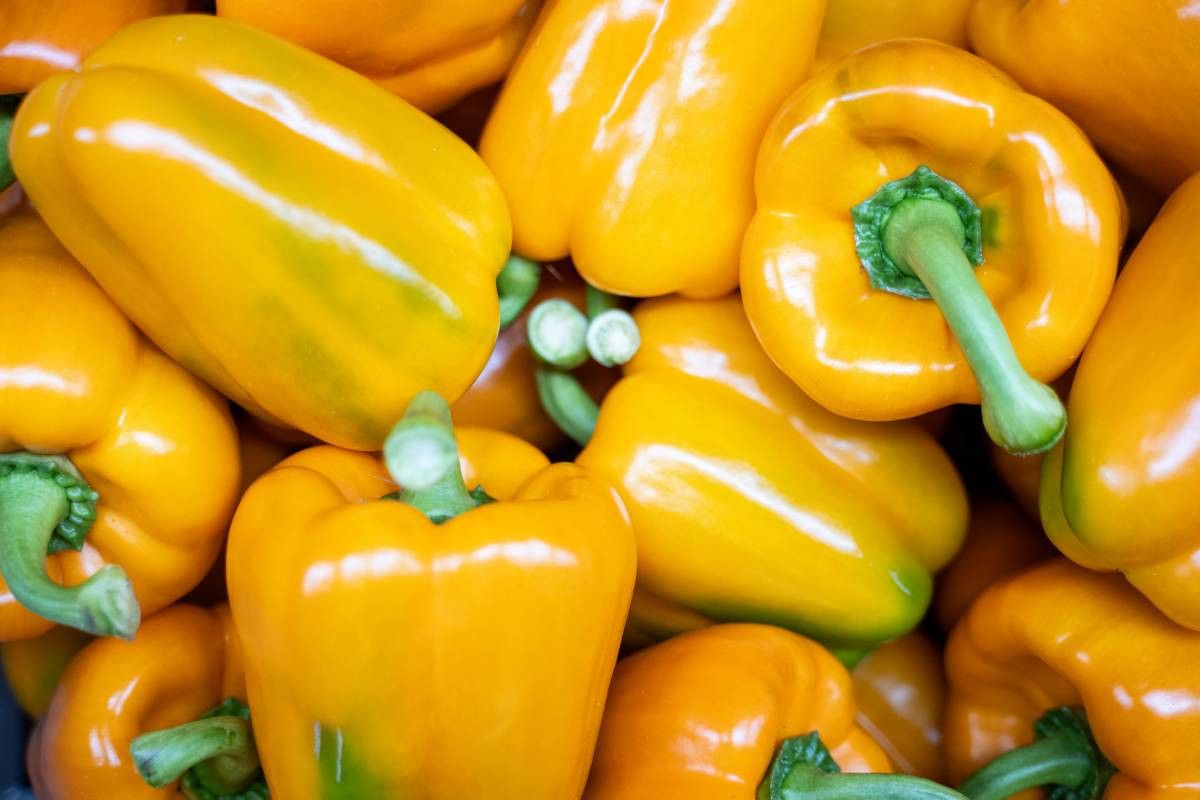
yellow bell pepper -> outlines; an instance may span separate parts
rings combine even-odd
[[[981,403],[984,422],[994,440],[1018,455],[1040,452],[1053,445],[1065,429],[1064,407],[1045,382],[1066,370],[1081,351],[1111,291],[1124,229],[1115,181],[1081,132],[1069,119],[1039,99],[1025,93],[989,64],[961,50],[925,40],[895,40],[861,50],[814,77],[787,100],[764,139],[757,169],[758,208],[742,253],[742,293],[750,320],[767,353],[807,393],[834,413],[865,420],[903,419],[954,403]]]
[[[1016,78],[1022,86],[1063,110],[1091,136],[1099,148],[1120,164],[1167,193],[1200,168],[1200,72],[1195,64],[1200,47],[1200,15],[1192,0],[976,0],[969,17],[968,28],[972,49]]]
[[[517,55],[541,8],[542,0],[468,0],[449,7],[437,0],[287,0],[217,0],[217,15],[244,22],[301,45],[365,75],[424,111],[436,114],[475,89],[501,81]]]
[[[87,58],[79,71],[52,77],[25,98],[13,129],[12,154],[20,181],[53,230],[140,328],[173,357],[251,411],[338,444],[361,449],[376,448],[415,393],[431,388],[455,399],[481,370],[495,341],[499,315],[495,281],[509,251],[510,227],[504,199],[486,168],[469,148],[431,119],[363,79],[313,54],[238,23],[202,15],[148,19],[127,27]]]
[[[619,488],[637,532],[639,588],[630,617],[630,644],[646,643],[716,621],[764,622],[801,632],[836,646],[867,647],[907,632],[920,620],[930,600],[932,573],[951,559],[961,543],[967,520],[966,495],[951,462],[932,437],[913,423],[874,424],[840,418],[815,404],[770,363],[755,339],[736,296],[714,301],[663,299],[643,303],[635,310],[642,346],[600,408],[594,435],[576,461]]]
[[[49,631],[34,638],[0,643],[0,663],[3,667],[4,678],[14,698],[25,713],[34,718],[41,717],[46,711],[61,676],[75,654],[93,639],[89,635],[70,627],[56,626]]]
[[[1094,569],[1119,570],[1169,618],[1200,631],[1200,473],[1196,413],[1200,388],[1200,347],[1196,332],[1196,306],[1200,297],[1195,278],[1196,254],[1200,248],[1200,174],[1186,181],[1172,196],[1129,259],[1076,372],[1069,401],[1072,426],[1063,446],[1046,455],[1040,494],[1042,523],[1056,546],[1073,561]]]
[[[967,40],[967,15],[976,0],[828,0],[812,71],[819,71],[841,57],[871,44],[891,39],[912,37],[932,39],[965,48]]]
[[[230,532],[228,573],[231,604],[243,647],[256,735],[268,783],[276,797],[316,800],[416,797],[438,800],[559,800],[580,795],[585,779],[634,578],[634,535],[614,490],[572,464],[552,465],[534,447],[499,431],[458,429],[463,470],[445,402],[425,392],[418,396],[384,448],[387,468],[372,456],[329,447],[310,448],[284,461],[248,489]],[[479,484],[494,503],[465,488]]]
[[[570,255],[584,278],[595,287],[621,295],[652,296],[677,292],[696,297],[718,297],[737,286],[737,251],[753,209],[752,167],[759,142],[777,105],[808,73],[825,0],[647,0],[558,0],[547,7],[499,97],[479,149],[505,190],[513,214],[515,252],[545,262]]]

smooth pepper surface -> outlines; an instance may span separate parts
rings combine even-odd
[[[718,297],[737,286],[737,250],[753,209],[753,157],[772,113],[808,72],[824,6],[823,0],[750,0],[733,4],[722,0],[653,0],[636,4],[620,0],[559,0],[545,9],[502,91],[485,130],[480,151],[505,190],[513,215],[515,251],[541,261],[571,256],[583,277],[597,287],[620,295],[651,296],[677,292],[696,297]]]
[[[932,39],[965,48],[967,40],[967,16],[975,0],[828,0],[813,65],[814,72],[824,68],[837,59],[868,45],[891,39],[912,37]]]
[[[475,153],[433,120],[362,78],[300,48],[238,23],[202,15],[149,19],[126,28],[87,58],[79,71],[50,78],[24,100],[15,123],[11,148],[18,177],[47,222],[137,325],[174,358],[255,414],[296,427],[329,442],[360,449],[376,448],[417,391],[430,388],[453,400],[467,388],[486,361],[497,334],[498,306],[495,279],[509,252],[510,220],[499,188]]]

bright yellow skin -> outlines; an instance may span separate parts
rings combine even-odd
[[[182,596],[204,576],[218,553],[239,487],[237,435],[225,401],[147,343],[38,218],[26,211],[0,222],[0,297],[5,298],[4,335],[0,336],[0,452],[25,450],[66,455],[100,495],[97,517],[80,552],[68,551],[47,557],[50,577],[72,586],[110,563],[121,565],[130,577],[143,614],[151,614]],[[21,606],[0,579],[0,640],[26,639],[47,632],[53,624]]]
[[[748,0],[732,4],[715,0],[653,0],[636,4],[618,0],[559,0],[546,9],[503,90],[483,135],[480,151],[503,186],[513,214],[515,251],[532,259],[553,260],[570,255],[582,275],[595,286],[621,295],[652,296],[677,292],[696,297],[718,297],[737,286],[737,250],[753,209],[752,167],[761,137],[780,102],[808,73],[825,0]]]
[[[1193,0],[976,0],[969,19],[969,37],[974,50],[1013,76],[1022,86],[1058,106],[1075,120],[1107,155],[1166,194],[1200,168],[1200,105],[1194,101],[1200,94],[1200,71],[1196,67],[1196,55],[1200,50],[1200,19]]]
[[[1064,115],[1019,88],[987,63],[961,50],[925,40],[897,40],[863,50],[813,78],[787,100],[764,139],[757,169],[757,210],[742,253],[742,292],[748,315],[767,353],[804,391],[833,412],[862,420],[904,419],[955,403],[979,403],[978,384],[937,304],[872,289],[856,252],[850,209],[888,181],[907,176],[922,164],[962,187],[983,210],[984,262],[974,273],[1002,321],[1022,367],[1037,380],[1050,380],[1065,371],[1079,354],[1110,293],[1124,231],[1120,203],[1113,179],[1078,128]]]
[[[0,656],[5,680],[14,698],[25,713],[36,719],[45,713],[61,676],[75,654],[93,638],[88,635],[67,626],[57,626],[36,638],[0,643]]]
[[[1171,623],[1117,576],[1094,573],[1059,558],[990,588],[959,623],[946,649],[948,687],[943,750],[952,779],[957,781],[1004,752],[1033,741],[1033,722],[1046,710],[1063,705],[1084,706],[1098,746],[1118,770],[1103,795],[1103,800],[1194,800],[1200,786],[1200,684],[1194,666],[1200,658],[1200,634]]]
[[[542,0],[474,0],[455,2],[452,9],[435,0],[217,0],[217,12],[220,16],[244,22],[296,43],[360,72],[424,111],[435,114],[477,88],[501,81],[516,57],[540,9]]]
[[[86,59],[81,71],[51,78],[27,97],[14,127],[12,150],[18,177],[48,223],[134,322],[172,356],[252,412],[291,425],[326,441],[358,449],[376,448],[416,392],[430,388],[453,400],[467,388],[487,359],[497,332],[498,308],[494,280],[509,251],[509,220],[499,187],[469,148],[431,119],[363,79],[293,45],[236,23],[211,17],[183,16],[149,19],[126,28]]]
[[[959,47],[965,47],[967,39],[966,21],[968,13],[975,0],[828,0],[813,66],[814,73],[827,66],[833,61],[870,44],[896,38],[926,38],[940,41]]]
[[[459,429],[467,486],[481,485],[497,500],[436,527],[411,505],[380,497],[396,489],[374,457],[323,446],[300,452],[260,479],[246,494],[231,528],[228,565],[230,596],[243,645],[257,741],[273,796],[308,799],[418,797],[430,799],[555,800],[579,796],[584,784],[632,587],[635,555],[632,531],[614,492],[572,464],[549,465],[539,450],[505,433]]]
[[[834,416],[809,399],[770,363],[754,338],[736,296],[714,301],[663,299],[644,303],[634,312],[643,336],[641,349],[603,403],[596,432],[577,462],[612,482],[622,494],[638,536],[638,594],[630,619],[632,645],[717,621],[769,622],[839,645],[869,645],[898,636],[917,624],[929,601],[932,574],[957,552],[967,525],[966,496],[953,466],[932,437],[914,424],[868,424]]]
[[[1200,249],[1200,178],[1190,179],[1176,191],[1131,256],[1077,370],[1068,405],[1071,422],[1064,445],[1046,456],[1040,495],[1043,526],[1064,555],[1087,567],[1120,571],[1165,614],[1189,628],[1200,629],[1200,510],[1195,499],[1200,488],[1200,456],[1196,448],[1196,405],[1200,392],[1200,338],[1196,334],[1196,254]]]

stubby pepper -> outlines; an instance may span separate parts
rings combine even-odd
[[[1075,119],[1107,155],[1167,193],[1200,168],[1200,107],[1193,101],[1200,93],[1200,72],[1195,67],[1196,52],[1200,52],[1200,19],[1191,0],[978,0],[972,9],[967,29],[974,50],[1016,78],[1026,89],[1050,101]]]
[[[946,686],[942,665],[942,651],[923,632],[915,631],[874,650],[852,669],[853,693],[857,703],[856,723],[883,749],[897,770],[936,781],[944,780],[944,766],[941,751],[941,724]]]
[[[228,569],[231,602],[246,655],[247,677],[259,748],[269,783],[278,797],[311,799],[401,797],[551,800],[578,796],[584,783],[633,582],[635,554],[632,531],[615,492],[573,464],[552,465],[534,447],[499,431],[458,429],[465,469],[459,473],[459,452],[444,401],[426,392],[418,396],[384,448],[387,468],[374,457],[325,446],[308,449],[286,460],[248,489],[231,526]]]
[[[977,597],[992,584],[1054,556],[1056,551],[1039,527],[1021,510],[1012,504],[995,498],[984,498],[972,503],[970,523],[965,543],[954,559],[938,576],[934,599],[934,614],[941,629],[948,633]]]
[[[1200,782],[1200,681],[1193,667],[1200,657],[1200,634],[1170,622],[1118,576],[1090,572],[1060,558],[992,587],[977,601],[950,637],[946,658],[949,687],[944,728],[944,752],[953,778],[967,778],[959,790],[974,800],[998,800],[1040,785],[1056,791],[1049,796],[1087,800],[1142,800],[1193,797]]]
[[[773,360],[808,394],[835,413],[868,421],[906,418],[954,403],[980,403],[989,435],[1008,450],[1023,455],[1046,450],[1062,435],[1066,420],[1060,400],[1043,382],[1063,373],[1080,353],[1111,291],[1124,229],[1115,183],[1084,135],[1066,116],[1021,89],[987,63],[959,49],[924,40],[895,40],[861,50],[810,80],[786,101],[765,136],[757,167],[757,211],[746,237],[741,272],[743,298],[754,329]]]
[[[662,299],[641,303],[634,314],[641,332],[641,348],[593,418],[594,434],[576,461],[619,488],[638,536],[638,588],[630,617],[631,644],[645,643],[717,621],[767,623],[804,633],[838,647],[867,647],[905,633],[918,622],[929,602],[933,572],[954,556],[966,531],[966,495],[951,462],[932,437],[913,423],[873,424],[839,418],[814,403],[772,365],[754,338],[736,296],[714,301]]]
[[[570,255],[584,279],[598,288],[621,295],[650,296],[677,292],[696,297],[719,297],[737,286],[737,251],[753,209],[752,175],[755,152],[772,113],[809,70],[824,4],[823,0],[747,0],[731,4],[722,0],[652,0],[633,4],[620,0],[560,0],[547,6],[503,89],[483,135],[480,151],[504,188],[513,215],[515,251],[525,256],[550,261]]]
[[[141,612],[149,615],[183,595],[202,578],[218,553],[236,497],[239,475],[236,433],[225,401],[143,340],[93,280],[34,215],[23,212],[0,222],[0,294],[6,302],[0,346],[0,623],[0,640],[31,638],[47,631],[57,622],[99,635],[133,636]]]
[[[61,676],[75,654],[93,638],[82,632],[65,626],[56,626],[49,631],[34,638],[0,643],[0,658],[6,683],[18,704],[25,713],[34,718],[44,715]]]
[[[1195,308],[1199,294],[1194,278],[1196,253],[1200,247],[1200,177],[1192,177],[1173,194],[1128,261],[1076,372],[1069,400],[1072,428],[1063,446],[1046,455],[1040,497],[1043,526],[1057,547],[1075,562],[1096,569],[1119,570],[1168,617],[1191,628],[1200,630],[1200,508],[1195,501],[1200,487],[1200,454],[1196,447],[1196,405],[1200,392],[1200,349],[1197,345]]]
[[[331,442],[360,449],[378,448],[391,425],[418,390],[434,389],[453,399],[465,390],[485,363],[498,331],[499,307],[495,282],[509,252],[510,226],[504,198],[485,166],[467,146],[431,119],[367,81],[305,50],[237,23],[202,15],[147,19],[124,29],[86,59],[79,71],[52,77],[25,98],[13,128],[12,155],[20,181],[51,227],[135,323],[169,354],[247,409]],[[171,214],[161,214],[162,197],[171,197]]]
[[[843,769],[854,772],[885,772],[891,767],[885,754],[855,722],[854,696],[847,670],[817,643],[780,629],[759,625],[720,625],[680,636],[622,660],[614,673],[595,759],[584,800],[656,800],[685,797],[698,800],[795,800],[812,797],[956,798],[960,795],[923,779],[906,776],[837,774]]]
[[[452,9],[435,0],[292,0],[282,4],[273,0],[216,0],[218,15],[244,22],[294,42],[358,71],[426,112],[436,113],[478,88],[502,81],[533,25],[542,4],[541,0],[470,0],[456,3]]]
[[[967,40],[967,15],[975,0],[828,0],[812,71],[819,71],[834,61],[865,46],[890,39],[914,37],[932,39],[965,48]]]
[[[124,800],[264,800],[267,796],[243,719],[245,692],[239,645],[226,607],[213,610],[178,604],[146,620],[135,641],[98,640],[85,647],[69,665],[28,747],[29,772],[38,800],[95,800],[103,797]],[[183,767],[182,782],[171,780],[159,788],[149,786],[138,770],[154,775]],[[200,736],[186,754],[180,742],[181,731],[210,735],[207,742]],[[182,724],[187,727],[156,736],[133,747],[139,736]],[[198,719],[219,708],[221,716],[198,723]]]

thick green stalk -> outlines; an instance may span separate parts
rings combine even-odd
[[[541,267],[537,263],[513,254],[509,258],[497,278],[497,290],[499,299],[500,329],[507,328],[520,314],[537,291],[541,277]]]
[[[540,401],[547,414],[558,427],[580,446],[586,446],[595,429],[599,414],[599,407],[575,376],[568,372],[548,367],[542,366],[537,368],[535,375]]]

